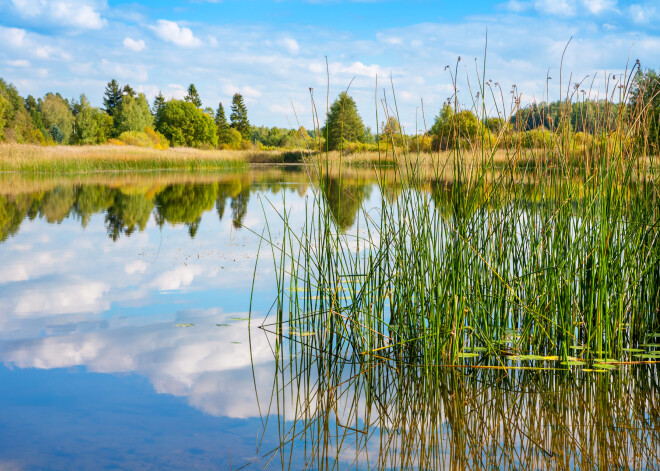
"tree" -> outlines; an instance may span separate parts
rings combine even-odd
[[[165,103],[166,102],[161,90],[159,93],[154,99],[153,105],[152,108],[152,114],[157,118],[158,115]]]
[[[73,139],[74,142],[82,145],[89,144],[93,144],[97,143],[98,127],[97,120],[94,119],[94,111],[85,95],[84,94],[80,96],[80,103],[74,106],[75,114],[75,129]]]
[[[157,120],[156,125],[157,130],[163,134],[170,142],[174,146],[203,147],[217,147],[217,138],[216,127],[213,119],[193,104],[188,102],[177,100],[169,100],[162,108]]]
[[[660,148],[660,78],[654,70],[649,70],[643,71],[639,70],[635,78],[635,81],[631,97],[632,106],[636,107],[638,112],[644,113],[642,121],[642,132],[643,136],[639,136],[648,143],[655,152]]]
[[[121,103],[122,99],[122,93],[118,83],[114,78],[106,85],[103,101],[104,110],[108,115],[113,116],[116,109]]]
[[[60,144],[64,141],[64,137],[62,133],[57,125],[53,124],[49,130],[49,133],[51,137],[55,143]]]
[[[472,112],[467,110],[456,113],[448,103],[445,103],[429,132],[433,137],[433,147],[436,149],[442,149],[455,148],[472,140],[476,137],[480,126],[478,119]]]
[[[321,129],[321,133],[326,139],[327,146],[329,150],[339,149],[346,142],[365,142],[366,138],[366,131],[362,120],[358,113],[356,103],[346,92],[342,92],[331,106],[327,117],[325,126]]]
[[[137,97],[137,93],[134,90],[130,85],[126,84],[123,88],[122,90],[122,94],[125,98],[125,96],[130,96],[135,98]]]
[[[58,94],[47,93],[44,97],[40,104],[44,124],[46,128],[52,130],[53,126],[57,127],[61,134],[62,138],[61,142],[65,144],[69,142],[72,134],[75,119],[68,102]]]
[[[247,114],[247,110],[242,95],[238,93],[233,95],[230,118],[231,122],[231,127],[235,129],[240,133],[243,140],[250,140],[250,125]]]
[[[230,134],[231,127],[227,121],[224,109],[222,102],[219,102],[218,107],[215,114],[215,122],[217,130],[218,140],[218,144],[221,145],[226,144],[224,145],[230,144],[230,141],[235,141]],[[240,145],[240,138],[238,142]]]
[[[153,125],[153,118],[145,95],[141,93],[136,99],[131,95],[124,96],[122,102],[115,115],[115,131],[117,135],[127,131],[135,131],[142,132],[148,126]]]
[[[194,84],[191,83],[188,88],[187,91],[188,92],[184,99],[184,101],[191,103],[193,103],[197,108],[201,108],[202,106],[202,102],[200,98],[196,88]]]

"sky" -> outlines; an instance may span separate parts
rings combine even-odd
[[[0,77],[14,84],[23,96],[59,92],[70,99],[85,94],[94,106],[101,106],[105,85],[113,78],[146,94],[150,101],[160,90],[168,98],[182,98],[189,83],[195,83],[205,107],[216,109],[220,100],[227,110],[236,91],[244,96],[252,125],[313,128],[310,87],[322,124],[327,103],[347,88],[354,98],[364,122],[374,130],[386,115],[397,115],[409,134],[429,126],[445,100],[453,97],[455,80],[458,100],[465,108],[473,107],[480,80],[486,80],[487,114],[508,113],[512,107],[512,86],[523,104],[565,96],[575,83],[593,98],[603,98],[616,80],[639,59],[643,68],[660,69],[660,0],[510,0],[506,1],[344,0],[195,0],[124,2],[105,0],[0,0]]]

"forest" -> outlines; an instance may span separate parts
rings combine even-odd
[[[640,70],[634,77],[632,92],[626,101],[584,99],[585,93],[577,88],[566,99],[549,103],[542,102],[514,108],[508,117],[500,111],[481,119],[475,109],[461,109],[456,100],[448,99],[434,119],[431,127],[420,135],[409,135],[394,116],[386,116],[376,135],[363,123],[354,100],[346,93],[341,93],[331,106],[323,126],[313,130],[257,126],[250,123],[247,107],[241,94],[236,93],[233,97],[228,116],[221,101],[215,109],[204,105],[194,84],[190,84],[183,100],[167,99],[160,92],[150,104],[144,94],[136,92],[129,84],[120,85],[114,78],[106,86],[101,108],[93,107],[85,94],[71,100],[51,91],[38,99],[30,95],[22,97],[16,87],[0,78],[0,142],[52,145],[89,145],[100,144],[131,145],[165,150],[168,146],[207,149],[292,149],[341,150],[348,152],[376,151],[383,145],[425,152],[455,148],[465,145],[514,146],[526,148],[544,147],[566,135],[575,143],[607,140],[607,131],[619,122],[622,114],[639,115],[627,110],[643,108],[645,116],[643,138],[655,153],[660,145],[660,80],[654,70]]]

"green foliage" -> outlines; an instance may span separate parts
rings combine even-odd
[[[217,140],[216,126],[212,118],[194,105],[194,104],[178,100],[171,100],[164,104],[156,124],[156,129],[164,135],[173,146],[204,147],[217,147]]]
[[[202,106],[202,102],[200,98],[196,88],[194,84],[191,83],[188,88],[187,90],[187,94],[184,98],[184,101],[194,104],[197,108],[201,108]]]
[[[148,126],[153,125],[153,117],[150,110],[148,102],[144,94],[140,94],[136,99],[130,95],[124,96],[121,104],[116,111],[114,118],[116,133],[121,134],[128,131],[135,131],[142,132]]]
[[[233,97],[230,117],[231,123],[231,127],[237,130],[241,135],[243,140],[250,141],[250,125],[247,114],[247,110],[242,95],[236,93]]]
[[[122,99],[122,93],[119,86],[118,82],[113,78],[106,86],[104,94],[103,102],[104,110],[108,115],[113,116],[115,111],[121,103]]]
[[[64,136],[57,125],[53,124],[49,130],[49,134],[54,142],[58,144],[62,144],[64,140]]]
[[[641,134],[640,139],[648,144],[654,153],[660,149],[660,78],[654,70],[641,71],[640,69],[635,78],[634,87],[631,99],[632,103],[639,111],[644,110],[646,117]]]
[[[56,126],[62,134],[62,139],[61,143],[65,144],[69,143],[72,135],[75,119],[68,102],[58,94],[47,93],[41,101],[40,105],[41,113],[43,118],[44,126],[48,129],[52,129],[53,126]]]
[[[99,143],[99,134],[98,121],[94,116],[94,109],[90,104],[85,95],[81,95],[79,104],[74,105],[75,117],[75,129],[73,137],[73,142],[82,145],[86,145]]]
[[[433,149],[443,149],[456,148],[473,142],[476,137],[480,127],[480,123],[474,114],[470,111],[461,111],[455,114],[450,104],[446,103],[437,117],[430,131],[433,137]]]
[[[159,93],[154,99],[153,105],[152,108],[152,113],[158,120],[158,116],[164,105],[166,101],[161,91],[159,91]]]
[[[366,130],[362,120],[358,113],[356,104],[352,98],[346,93],[342,92],[331,106],[327,118],[325,126],[321,130],[321,135],[326,138],[327,148],[330,150],[340,149],[345,142],[365,142],[367,139]]]
[[[38,128],[35,127],[32,117],[26,106],[25,101],[18,93],[17,89],[12,84],[7,84],[4,80],[0,79],[0,141],[39,143],[44,142],[44,137]]]
[[[169,143],[163,135],[152,128],[148,126],[144,128],[144,132],[134,131],[126,131],[119,136],[117,140],[126,145],[132,145],[142,147],[149,147],[162,150],[169,148]]]

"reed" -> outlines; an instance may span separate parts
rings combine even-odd
[[[648,349],[660,327],[660,242],[658,238],[659,205],[655,163],[639,133],[648,117],[644,108],[604,105],[613,115],[602,116],[595,134],[608,134],[606,142],[584,141],[582,165],[576,165],[570,126],[558,123],[566,135],[551,142],[541,153],[513,145],[503,156],[499,147],[470,143],[454,146],[443,159],[435,157],[431,172],[421,164],[425,155],[402,153],[393,174],[373,165],[382,199],[379,208],[359,207],[356,227],[346,233],[329,206],[331,196],[335,206],[358,204],[340,180],[327,178],[332,159],[312,161],[309,174],[312,191],[303,227],[291,227],[286,213],[279,215],[285,229],[282,241],[265,236],[273,251],[278,291],[276,306],[281,330],[285,324],[299,326],[302,332],[310,332],[320,350],[356,359],[366,367],[383,359],[426,369],[461,363],[503,365],[521,361],[542,367],[552,360],[565,368],[584,365],[598,369],[602,359],[614,359],[618,362],[660,361],[659,354]],[[633,71],[618,82],[606,83],[606,88],[617,91],[619,103],[627,103]],[[472,108],[483,117],[488,84],[482,80]],[[460,116],[460,105],[456,102],[454,116]],[[396,107],[384,104],[385,113]]]

